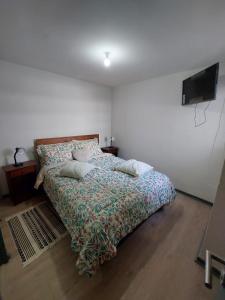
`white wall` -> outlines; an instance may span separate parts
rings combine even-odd
[[[218,126],[220,113],[225,95],[225,76],[220,76],[217,100],[210,103],[207,113],[207,122],[203,127],[194,128],[194,106],[181,106],[181,98],[182,80],[195,72],[184,72],[115,88],[113,93],[112,122],[113,134],[116,138],[116,143],[120,148],[120,155],[126,158],[136,158],[147,162],[153,165],[160,171],[169,175],[178,189],[210,201],[214,199],[224,158],[225,122],[223,117],[212,153],[212,147]],[[12,161],[13,150],[17,145],[27,148],[28,158],[33,158],[33,140],[37,138],[94,133],[100,133],[100,143],[104,145],[104,137],[111,135],[111,92],[109,88],[10,63],[0,61],[0,167]],[[8,192],[2,171],[0,171],[0,195]],[[198,121],[202,116],[202,111],[208,103],[199,104]]]
[[[169,175],[176,187],[176,188],[206,200],[210,201],[214,200],[223,164],[224,157],[225,129],[224,113],[216,140],[214,149],[212,150],[213,145],[219,122],[220,114],[225,96],[225,76],[220,76],[218,89],[217,100],[211,102],[207,112],[207,123],[198,128],[194,128],[194,106],[181,106],[182,88],[182,80],[196,72],[183,72],[120,87],[114,89],[113,93],[112,116],[112,133],[116,139],[116,143],[120,148],[120,155],[125,158],[135,158],[144,161],[153,165],[160,171]],[[208,103],[205,102],[198,105],[199,110],[197,116],[198,122],[203,119],[203,110]]]
[[[37,138],[98,133],[100,134],[100,143],[104,144],[104,137],[111,135],[111,89],[106,87],[81,81],[34,69],[18,65],[0,61],[0,167],[11,161],[13,149],[17,146],[21,146],[27,149],[29,158],[33,158],[33,140]],[[4,176],[0,170],[0,195],[7,193],[7,189]]]

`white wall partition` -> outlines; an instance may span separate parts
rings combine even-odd
[[[194,105],[184,106],[181,105],[182,92],[182,80],[196,72],[184,72],[147,80],[142,82],[126,85],[115,88],[113,93],[112,116],[112,133],[116,138],[117,144],[120,148],[120,154],[126,158],[135,158],[144,161],[153,165],[160,171],[167,174],[173,181],[178,189],[204,199],[212,202],[214,200],[223,164],[224,157],[225,129],[224,111],[221,115],[225,97],[225,84],[224,65],[221,65],[221,70],[218,87],[217,100],[211,102],[206,112],[207,122],[203,125],[196,128],[194,124]],[[197,105],[197,122],[204,120],[204,110],[209,103],[205,102]]]
[[[21,146],[26,148],[29,158],[33,158],[33,140],[37,138],[48,137],[97,133],[100,133],[100,141],[103,145],[105,136],[110,136],[111,132],[111,88],[69,78],[27,67],[0,61],[0,167],[12,161],[12,152],[16,146]],[[0,174],[0,194],[7,194],[7,188],[4,176],[1,169]]]

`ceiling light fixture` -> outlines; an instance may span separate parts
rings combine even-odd
[[[104,66],[108,68],[109,66],[110,68],[111,62],[110,58],[109,55],[110,57],[110,52],[105,52]]]

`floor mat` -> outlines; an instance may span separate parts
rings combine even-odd
[[[21,258],[23,266],[26,266],[37,258],[44,252],[57,243],[63,237],[68,234],[60,218],[55,210],[49,202],[43,202],[27,210],[20,212],[6,219],[11,233],[17,249]]]

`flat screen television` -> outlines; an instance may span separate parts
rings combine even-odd
[[[190,77],[183,81],[182,101],[182,105],[195,104],[202,102],[207,101],[215,100],[216,98],[217,83],[218,79],[219,67],[219,63],[217,63],[196,74]]]

